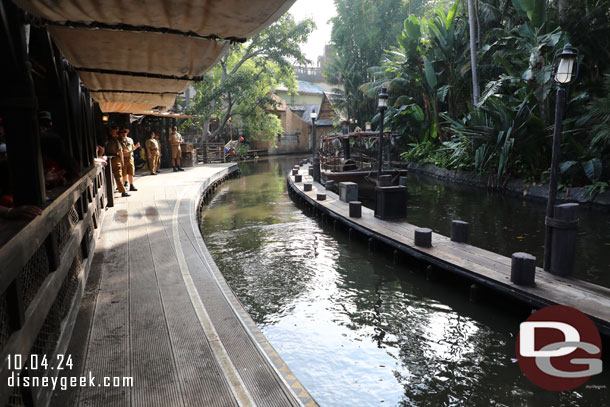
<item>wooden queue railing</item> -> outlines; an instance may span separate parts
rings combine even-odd
[[[51,396],[52,387],[28,387],[8,386],[9,376],[54,376],[58,374],[58,355],[65,354],[75,321],[93,256],[95,243],[108,201],[108,193],[112,194],[112,180],[106,176],[103,167],[95,165],[51,203],[41,215],[32,220],[11,237],[0,247],[0,349],[0,404],[17,406],[24,405],[42,406],[47,404]],[[41,363],[36,369],[24,369],[32,363],[45,359],[48,363],[47,369],[43,369]],[[22,370],[16,369],[18,361],[22,361]],[[9,357],[12,363],[11,370],[8,365]]]

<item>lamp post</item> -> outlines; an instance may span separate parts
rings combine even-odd
[[[318,151],[318,147],[316,137],[316,126],[315,122],[317,118],[317,113],[313,107],[311,113],[312,127],[312,131],[313,153],[313,158],[312,162],[313,166],[313,178],[315,182],[320,182],[320,161]]]
[[[545,225],[544,262],[543,267],[545,271],[551,271],[551,246],[553,230],[551,225],[554,214],[554,209],[556,198],[558,179],[558,171],[560,156],[560,139],[562,131],[562,121],[564,116],[566,92],[566,88],[575,80],[578,74],[578,50],[567,43],[561,52],[556,54],[553,64],[553,77],[558,86],[556,96],[555,119],[553,139],[551,169],[549,185],[549,190],[546,211]]]
[[[388,102],[388,98],[387,91],[386,87],[382,87],[379,94],[378,99],[378,109],[380,113],[379,137],[378,156],[378,169],[377,180],[379,180],[382,174],[383,164],[383,143],[384,121],[384,113],[387,108]]]

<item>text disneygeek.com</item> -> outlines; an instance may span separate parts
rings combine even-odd
[[[6,358],[6,366],[10,372],[7,381],[8,387],[22,387],[41,388],[50,387],[54,390],[58,389],[65,390],[69,388],[84,387],[133,387],[133,377],[123,376],[108,376],[96,377],[90,372],[85,376],[65,376],[58,377],[47,374],[51,371],[71,370],[73,366],[71,355],[67,355],[59,354],[52,358],[47,359],[47,355],[38,355],[34,354],[24,357],[18,354],[10,355]]]

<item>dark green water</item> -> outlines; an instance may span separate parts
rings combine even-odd
[[[242,178],[227,182],[204,212],[201,228],[208,248],[233,289],[254,319],[300,380],[322,407],[409,406],[610,406],[609,390],[583,386],[575,391],[558,393],[546,392],[529,383],[514,361],[514,336],[529,311],[501,300],[469,303],[467,285],[453,281],[428,281],[416,266],[407,264],[393,265],[391,253],[369,253],[366,244],[357,240],[350,242],[346,234],[307,215],[291,201],[286,192],[286,174],[297,160],[293,158],[280,158],[242,165]],[[536,213],[536,207],[519,206],[518,214],[490,221],[487,205],[492,204],[501,212],[517,210],[502,199],[484,194],[455,192],[451,187],[440,187],[412,178],[409,191],[422,197],[420,201],[410,200],[409,221],[446,233],[451,218],[487,219],[488,236],[480,240],[487,244],[504,238],[496,247],[512,251],[527,239],[513,237],[534,234],[532,230],[514,233],[516,226],[502,222],[508,219],[520,219],[536,227],[523,213]],[[610,381],[609,369],[593,378],[586,385],[606,386]],[[469,217],[455,207],[467,204]],[[605,280],[593,272],[591,280]]]

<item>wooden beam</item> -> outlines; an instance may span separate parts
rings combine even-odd
[[[160,79],[189,80],[187,81],[200,81],[204,79],[202,75],[195,76],[187,75],[179,76],[171,75],[157,74],[142,72],[115,70],[103,69],[91,67],[73,67],[76,71],[97,73],[118,75],[140,77],[144,77]]]
[[[248,38],[238,37],[224,37],[214,34],[204,35],[191,31],[184,31],[162,27],[142,26],[137,26],[123,23],[119,24],[110,24],[99,22],[82,22],[64,21],[60,22],[43,19],[43,22],[48,25],[54,26],[75,28],[82,29],[98,29],[135,32],[147,32],[163,34],[169,34],[215,41],[220,41],[234,43],[245,43]]]

